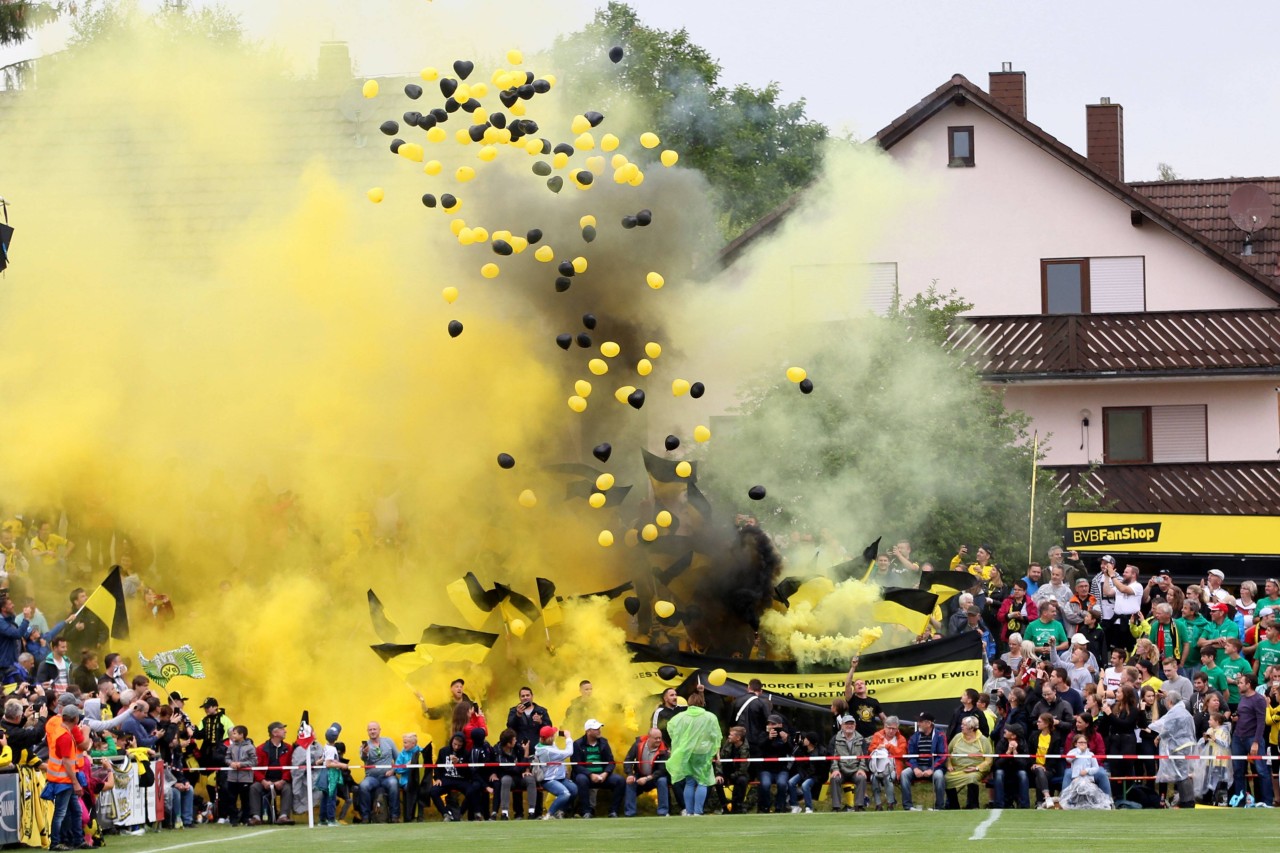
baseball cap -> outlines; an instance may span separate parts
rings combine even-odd
[[[972,605],[966,608],[965,612],[967,616],[981,616],[981,610],[977,607]]]
[[[845,714],[841,715],[837,718],[837,722],[841,725],[852,723],[856,723],[855,719],[851,715]]]
[[[216,698],[212,697],[208,697],[202,704],[201,707],[206,709],[212,707],[220,707],[220,704]]]
[[[1113,564],[1116,562],[1114,557],[1110,555],[1105,555],[1101,558],[1101,562],[1105,562]]]
[[[1219,580],[1225,579],[1225,574],[1220,570],[1216,569],[1212,569],[1208,571],[1208,575],[1216,576]]]
[[[78,705],[78,701],[76,697],[70,693],[64,693],[57,699],[57,706],[63,706]]]
[[[602,723],[593,718],[587,720],[584,725],[584,730],[598,730],[602,728]]]
[[[933,722],[935,719],[934,715],[930,712],[926,711],[920,713],[917,718],[918,721],[928,721]]]
[[[1081,633],[1075,633],[1071,639],[1071,644],[1076,645],[1088,645],[1088,639]]]
[[[767,717],[767,723],[777,725],[785,725],[785,719],[780,715],[776,714],[772,714]]]
[[[1157,572],[1157,577],[1167,577],[1172,578],[1171,573],[1167,570],[1161,570]]]
[[[340,724],[335,722],[329,726],[325,733],[325,738],[328,743],[335,743],[340,735],[342,728]]]
[[[548,725],[542,727],[539,731],[539,736],[543,739],[555,737],[557,730],[553,726]]]
[[[1209,605],[1209,610],[1211,611],[1225,613],[1229,610],[1226,604],[1219,602],[1214,602]]]
[[[176,700],[184,702],[190,701],[189,697],[182,696],[178,691],[174,691],[169,694],[169,698],[170,702]]]
[[[1271,615],[1275,613],[1274,607],[1267,606],[1262,608],[1258,613],[1258,617],[1261,618]]]

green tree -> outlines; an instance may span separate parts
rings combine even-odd
[[[774,375],[748,386],[737,419],[718,430],[715,446],[707,450],[706,485],[718,507],[750,511],[743,499],[747,484],[766,484],[774,509],[761,521],[773,535],[830,529],[854,556],[875,537],[911,537],[921,558],[932,560],[942,569],[961,544],[993,543],[999,562],[1021,571],[1027,558],[1033,458],[1043,457],[1044,435],[1037,453],[1026,414],[1005,408],[1000,390],[983,384],[979,375],[946,347],[947,330],[970,305],[954,294],[930,290],[894,306],[888,315],[811,331],[805,364],[816,388],[803,398],[793,384]],[[1049,470],[1036,469],[1034,554],[1060,539],[1065,507],[1091,508],[1096,504],[1084,494],[1062,494]]]
[[[777,83],[758,89],[742,84],[728,86],[721,81],[721,65],[704,49],[691,41],[686,30],[666,31],[644,26],[634,8],[615,0],[597,12],[586,28],[557,40],[554,52],[559,65],[565,68],[569,104],[589,104],[607,115],[612,109],[657,132],[665,146],[679,151],[682,164],[701,170],[712,187],[723,235],[731,239],[813,180],[822,166],[822,144],[829,134],[826,127],[805,117],[805,100],[783,103]],[[606,54],[614,44],[625,48],[626,58],[612,66]]]
[[[167,6],[151,14],[141,11],[136,0],[108,0],[100,3],[88,0],[73,24],[73,33],[68,46],[71,50],[116,39],[142,26],[150,27],[178,43],[184,43],[186,38],[194,35],[226,48],[242,47],[247,45],[244,28],[240,17],[219,4],[194,8],[183,6]]]
[[[36,28],[57,18],[66,8],[64,3],[36,2],[29,0],[0,0],[0,46],[14,45],[25,41]]]
[[[1168,163],[1162,161],[1157,164],[1158,181],[1172,181],[1179,180],[1180,177],[1174,168]]]

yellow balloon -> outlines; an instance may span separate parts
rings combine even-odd
[[[623,165],[621,169],[622,178],[623,182],[628,182],[635,178],[634,177],[640,173],[639,165],[629,162]]]
[[[421,79],[429,82],[434,81],[438,78],[439,74],[437,69],[433,67],[426,67],[421,70],[420,75]]]
[[[489,238],[488,232],[484,227],[477,226],[472,229],[476,242],[485,243]]]
[[[591,383],[585,380],[576,380],[574,388],[577,395],[583,398],[589,397],[592,391],[592,387]]]
[[[476,174],[474,169],[469,166],[462,166],[457,169],[455,173],[455,177],[457,181],[464,183],[474,179]]]
[[[696,442],[702,443],[708,441],[711,437],[711,431],[705,425],[699,425],[695,427],[693,435]]]
[[[451,304],[456,301],[459,294],[458,288],[451,286],[443,288],[442,295],[447,303]]]
[[[660,138],[654,133],[650,132],[646,132],[641,135],[640,140],[641,145],[648,150],[656,147],[660,144]]]
[[[558,170],[563,168],[567,165],[569,157],[565,152],[555,153],[552,162],[553,168]]]
[[[605,167],[605,161],[603,157],[599,156],[593,156],[586,159],[585,164],[586,168],[595,175],[599,175],[603,174]]]
[[[527,628],[527,626],[523,619],[515,618],[508,625],[509,630],[515,637],[519,638],[523,636]]]
[[[620,169],[625,166],[629,162],[627,158],[624,154],[618,153],[613,156],[610,161],[610,165],[615,169]]]
[[[654,541],[658,536],[658,528],[653,524],[645,524],[641,531],[641,538],[650,542]]]
[[[580,114],[573,117],[571,124],[571,131],[575,134],[581,134],[587,131],[591,127],[589,120],[583,115]]]
[[[459,210],[462,205],[462,200],[456,197],[452,206],[445,206],[442,202],[442,209],[447,212],[451,212]]]
[[[672,383],[672,395],[678,397],[683,395],[689,391],[691,387],[691,383],[689,381],[682,379],[675,379]]]
[[[454,100],[460,104],[470,100],[471,96],[471,89],[469,84],[462,82],[458,84],[453,96]]]
[[[537,155],[541,153],[542,147],[541,139],[531,138],[524,143],[525,150],[531,155]]]
[[[588,363],[588,368],[591,373],[598,376],[605,375],[608,371],[608,365],[603,359],[593,358]]]
[[[659,600],[654,603],[654,612],[661,618],[668,618],[674,614],[676,608],[672,602],[664,600]]]
[[[614,543],[614,536],[612,532],[608,530],[602,530],[598,536],[597,540],[599,545],[603,547],[611,547]]]
[[[524,102],[517,102],[509,110],[512,116],[523,117],[526,113],[526,108]]]
[[[636,387],[627,385],[629,386],[622,386],[615,391],[615,399],[624,404],[628,402],[627,398],[636,390]]]
[[[595,148],[595,140],[591,133],[584,132],[579,134],[575,139],[573,143],[575,149],[582,151],[588,151]]]
[[[476,242],[474,230],[470,228],[464,228],[459,231],[457,236],[459,244],[465,246],[471,245]]]
[[[580,229],[585,228],[589,226],[593,227],[597,225],[597,221],[595,215],[588,214],[580,217],[579,224]]]
[[[673,166],[678,162],[679,156],[677,152],[673,150],[667,149],[662,152],[660,156],[660,161],[664,167],[669,167]]]
[[[807,377],[807,373],[805,369],[797,366],[794,366],[787,369],[786,374],[788,380],[794,383],[800,383]]]
[[[658,512],[655,518],[655,522],[659,527],[666,528],[670,526],[673,520],[670,511],[663,510]]]
[[[461,218],[453,218],[450,223],[450,228],[454,236],[458,236],[462,230],[466,227],[465,221]]]
[[[552,261],[555,257],[553,249],[548,245],[543,245],[536,250],[534,256],[538,261],[546,263]]]
[[[425,163],[424,168],[424,172],[429,175],[437,175],[441,173],[444,165],[438,160],[432,160]],[[440,128],[433,128],[434,131]]]
[[[502,229],[492,232],[491,239],[495,241],[502,240],[509,241],[512,236],[511,232],[509,230]]]
[[[686,461],[682,461],[676,464],[675,471],[678,477],[685,478],[689,477],[692,472],[692,465]]]
[[[472,114],[472,123],[475,125],[483,125],[487,123],[488,119],[488,112],[482,108],[476,108]]]
[[[406,159],[416,162],[422,162],[424,155],[423,147],[419,144],[415,143],[404,143],[399,148],[397,153]]]
[[[522,253],[528,246],[528,242],[526,238],[517,236],[512,236],[509,240],[514,252],[517,254]]]
[[[606,495],[600,492],[594,492],[589,496],[588,501],[589,505],[594,508],[602,508],[606,503]]]
[[[572,265],[576,274],[584,273],[588,267],[587,258],[580,256],[573,258]]]
[[[468,132],[466,129],[460,129],[455,132],[455,138],[457,142],[463,145],[469,145],[472,141]]]
[[[651,362],[647,359],[640,359],[636,367],[637,373],[641,376],[647,376],[652,372],[653,366]]]
[[[367,196],[371,202],[376,204],[382,202],[385,194],[383,188],[379,187],[375,187],[367,190]]]
[[[436,143],[444,141],[447,136],[446,131],[442,128],[437,126],[429,129],[426,135],[429,142]]]
[[[592,184],[592,179],[589,177],[584,178],[584,176],[590,176],[590,172],[584,168],[580,170],[576,170],[571,173],[571,177],[577,187],[582,190],[589,190]]]
[[[482,266],[481,273],[485,278],[494,278],[499,275],[500,269],[497,264],[490,262]]]
[[[656,272],[649,272],[646,277],[646,281],[649,287],[656,290],[661,288],[665,285],[665,280],[663,276]]]
[[[363,84],[362,93],[365,98],[373,98],[377,96],[379,92],[379,85],[377,80],[370,79]]]
[[[688,707],[688,701],[685,697],[681,696],[676,696],[676,703],[678,707]]]
[[[619,138],[615,135],[611,133],[605,133],[601,139],[601,150],[608,152],[616,150],[620,142]]]
[[[638,187],[645,181],[645,175],[640,171],[638,170],[627,182],[629,186]]]
[[[568,399],[568,407],[575,412],[580,413],[584,411],[587,407],[587,401],[582,396],[574,395]]]
[[[601,344],[600,349],[601,353],[608,358],[616,357],[620,352],[620,346],[615,342],[611,341],[607,341]]]
[[[606,472],[599,475],[595,481],[595,487],[601,491],[607,491],[613,487],[615,483],[615,477],[611,474]]]
[[[513,49],[507,52],[506,57],[507,62],[512,65],[519,65],[523,63],[523,56],[521,50]]]
[[[489,162],[493,161],[496,157],[498,153],[496,148],[491,145],[486,145],[479,150],[478,156],[482,161]]]
[[[482,82],[478,82],[471,86],[471,93],[472,97],[478,99],[486,97],[488,93],[488,86]]]
[[[557,79],[554,74],[545,74],[542,78],[547,82],[548,86],[552,88],[556,85]]]
[[[661,356],[662,349],[659,343],[650,341],[646,343],[644,349],[647,356],[651,359],[656,359]]]
[[[518,503],[525,508],[533,508],[537,503],[537,498],[535,494],[532,490],[526,489],[519,494]]]
[[[721,668],[716,668],[709,672],[707,676],[707,681],[710,686],[721,686],[727,681],[727,673],[725,669]]]

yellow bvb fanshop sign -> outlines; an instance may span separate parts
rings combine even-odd
[[[1065,546],[1069,549],[1096,553],[1111,551],[1164,554],[1186,554],[1264,556],[1280,556],[1280,516],[1179,515],[1175,514],[1135,513],[1067,512]]]

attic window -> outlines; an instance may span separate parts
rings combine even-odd
[[[974,126],[954,126],[948,128],[949,167],[971,167],[975,165],[974,154]]]

